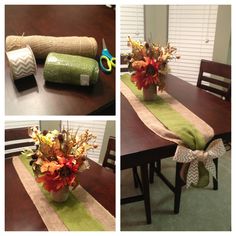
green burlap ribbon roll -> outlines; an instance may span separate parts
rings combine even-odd
[[[84,86],[90,86],[96,84],[98,79],[99,71],[99,66],[97,61],[93,59],[85,57],[65,54],[53,53],[49,53],[46,60],[44,68],[44,73],[43,71],[45,81],[64,84],[68,84]]]

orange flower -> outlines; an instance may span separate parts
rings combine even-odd
[[[145,62],[143,61],[136,61],[135,64],[133,63],[136,71],[131,77],[132,83],[133,81],[136,85],[138,89],[147,88],[152,84],[157,84],[160,82],[158,76],[158,71],[160,64],[159,62],[158,62],[153,58],[144,57]]]
[[[42,173],[49,171],[52,174],[56,171],[62,168],[63,166],[63,165],[58,163],[55,161],[47,162],[49,161],[44,161],[43,164],[42,164],[40,169]]]

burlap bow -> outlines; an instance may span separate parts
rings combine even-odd
[[[216,169],[214,164],[213,159],[223,156],[226,151],[224,145],[222,141],[222,139],[217,139],[213,141],[212,141],[207,148],[206,151],[198,150],[193,151],[183,146],[178,145],[174,156],[173,159],[174,160],[181,163],[190,163],[187,175],[186,186],[187,189],[192,183],[196,185],[198,182],[199,178],[198,167],[198,163],[199,161],[203,162],[204,165],[207,170],[211,173],[214,178],[216,178]]]

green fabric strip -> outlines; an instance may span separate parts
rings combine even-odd
[[[103,231],[104,229],[101,223],[99,222],[90,215],[87,211],[84,205],[77,200],[75,196],[71,193],[70,193],[69,197],[65,203],[58,203],[51,200],[50,193],[44,189],[40,184],[39,186],[40,188],[43,193],[48,201],[63,222],[70,231]],[[29,160],[26,156],[22,155],[19,157],[29,172],[34,176],[33,173],[31,166],[29,164]]]
[[[84,57],[80,56],[70,55],[50,52],[48,55],[45,63],[43,72],[45,80],[51,82],[55,83],[68,84],[86,86],[88,86],[96,84],[98,79],[99,73],[99,66],[97,61],[91,58]]]
[[[158,96],[154,101],[144,101],[143,98],[142,90],[138,90],[134,83],[130,79],[130,74],[125,74],[121,76],[121,80],[125,83],[136,96],[147,108],[161,123],[165,125],[165,127],[173,132],[178,136],[179,136],[184,143],[187,147],[193,150],[202,150],[206,147],[206,142],[203,136],[196,128],[192,123],[186,119],[179,113],[172,108],[166,101]]]

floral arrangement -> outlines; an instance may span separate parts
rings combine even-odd
[[[129,63],[129,69],[136,71],[132,74],[131,79],[136,85],[138,89],[147,88],[152,84],[158,85],[158,90],[163,90],[165,86],[165,82],[164,81],[165,75],[168,71],[167,62],[172,59],[176,59],[181,58],[176,55],[177,48],[171,47],[169,43],[165,47],[161,47],[159,44],[149,43],[145,42],[141,43],[139,41],[135,41],[128,37],[128,46],[132,47],[132,52],[127,55],[127,59]]]
[[[27,157],[31,158],[30,163],[34,172],[35,178],[38,183],[43,183],[43,187],[48,191],[56,192],[64,187],[69,186],[75,188],[79,185],[78,173],[83,171],[89,168],[89,164],[87,160],[87,151],[96,148],[97,146],[95,142],[96,137],[91,133],[87,130],[78,136],[77,135],[78,131],[74,134],[68,130],[64,130],[60,132],[56,130],[52,131],[48,131],[46,130],[42,132],[36,128],[32,128],[29,130],[29,134],[32,138],[37,146],[36,152],[30,149],[25,150],[22,154],[27,156]]]

